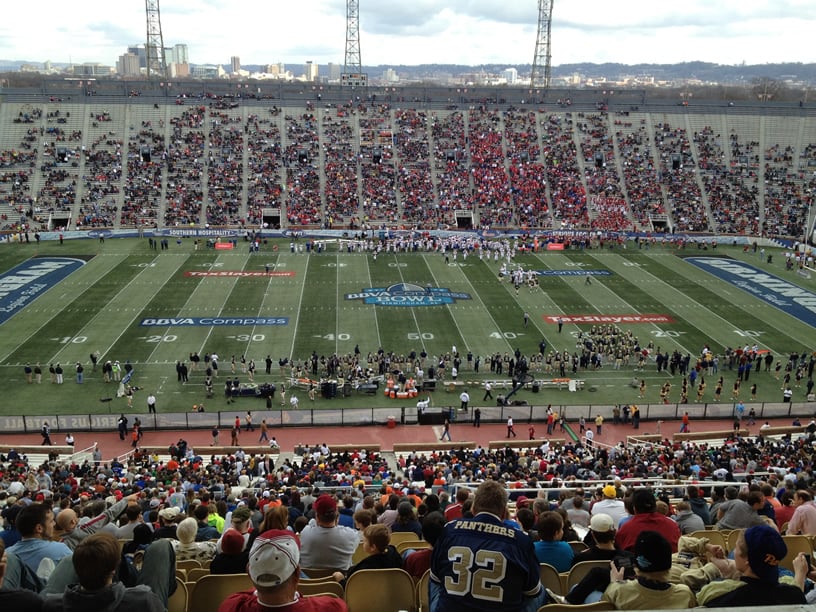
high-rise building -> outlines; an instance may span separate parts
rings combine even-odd
[[[146,68],[146,56],[145,49],[144,45],[132,45],[127,48],[127,52],[136,55],[139,59],[139,64],[140,68]]]
[[[341,74],[343,66],[329,61],[328,68],[328,75],[329,81],[339,81],[341,77]]]
[[[304,69],[305,80],[309,82],[317,81],[318,75],[318,65],[310,60],[306,62]]]
[[[128,77],[133,76],[139,76],[141,72],[138,55],[131,53],[126,53],[120,56],[116,64],[116,72],[120,75]]]
[[[230,61],[231,65],[231,72],[233,73],[237,73],[241,70],[241,66],[240,57],[238,56],[232,56]]]
[[[502,76],[507,84],[516,84],[518,80],[518,72],[516,68],[509,68],[502,71]]]
[[[186,44],[175,44],[172,48],[168,57],[168,63],[187,64],[189,63],[188,52],[188,48]]]

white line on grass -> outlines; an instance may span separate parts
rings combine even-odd
[[[467,276],[462,269],[463,268],[457,266],[457,268],[473,292],[473,295],[478,296],[478,299],[484,310],[490,317],[499,333],[502,333],[502,337],[507,345],[508,349],[512,351],[513,349],[509,341],[509,339],[505,338],[494,318]],[[459,327],[458,322],[451,309],[451,305],[447,305],[447,308],[456,326],[460,336],[465,343],[465,349],[470,350],[466,338]],[[437,286],[440,286],[431,267],[427,261],[426,264]],[[426,259],[427,255],[423,254],[423,260]]]
[[[419,326],[416,316],[415,308],[411,307],[410,308],[419,337],[422,347],[424,352],[426,348],[422,331]],[[405,281],[404,276],[402,272],[402,269],[397,258],[397,254],[395,251],[393,254],[393,258],[397,264],[396,267],[399,272],[401,281],[404,285]]]
[[[290,351],[288,356],[290,360],[294,360],[294,351],[296,339],[298,331],[299,320],[302,306],[303,296],[305,290],[305,286],[308,281],[308,271],[311,260],[310,254],[307,258],[303,281],[301,283],[301,289],[296,309],[295,323],[293,327],[292,340]]]
[[[340,304],[339,295],[341,290],[340,285],[340,278],[339,251],[335,253],[336,273],[335,287],[336,285],[335,298],[335,354],[338,354],[339,344],[339,330]]]
[[[372,305],[371,307],[373,312],[374,321],[377,337],[377,347],[382,346],[382,341],[379,330],[379,326],[378,319],[377,310],[376,306]],[[368,285],[369,287],[373,286],[371,275],[371,271],[369,263],[371,261],[368,257],[367,253],[364,251],[365,262],[366,270],[368,278]]]
[[[28,309],[28,311],[37,313],[44,312],[51,312],[51,318],[43,322],[37,329],[33,331],[24,339],[19,342],[8,354],[4,355],[0,361],[6,361],[11,354],[27,343],[30,339],[36,335],[47,325],[52,321],[55,316],[64,312],[64,308],[53,308],[49,309],[41,308],[36,309]],[[95,285],[98,279],[97,279],[86,286],[86,288],[77,296],[74,301],[83,295]],[[136,275],[137,277],[148,269],[146,267]],[[48,291],[47,291],[39,296],[47,295]],[[62,294],[58,297],[62,298]]]
[[[256,317],[260,318],[263,312],[266,299],[270,291],[270,285],[274,276],[268,276],[267,284],[267,288],[264,292],[262,300],[256,315]],[[244,352],[244,356],[249,355],[250,346],[251,346],[257,325],[253,325]],[[279,262],[280,254],[276,252],[275,258],[275,263]],[[248,260],[252,261],[252,256],[250,255]]]
[[[230,297],[238,281],[237,275],[233,280],[232,289],[224,292],[225,298],[216,316],[220,317],[224,308]],[[206,336],[198,352],[199,354],[205,352],[205,348],[215,326],[210,326]],[[194,291],[193,290],[181,310],[184,310],[197,291],[202,285],[200,284]],[[161,345],[157,345],[157,347],[152,351],[148,361],[159,347]],[[242,265],[242,272],[246,267],[247,261],[246,259],[243,267]]]
[[[129,282],[110,300],[109,299],[108,304],[117,298],[130,287],[130,285],[137,281],[141,275],[152,269],[148,266],[146,266]],[[98,317],[106,315],[110,311],[100,309],[97,314],[82,329],[86,329]],[[59,363],[57,358],[61,352],[65,350],[66,346],[57,352],[47,363]],[[100,361],[109,352],[113,345],[110,345],[105,351],[100,354]],[[128,328],[128,326],[123,326],[121,331],[117,339],[123,335]],[[135,316],[131,318],[130,324],[137,318]],[[153,261],[157,260],[159,256],[157,255]]]
[[[711,276],[713,280],[719,283],[725,283],[727,287],[732,288],[740,292],[741,295],[746,295],[752,297],[756,297],[740,288],[732,285],[726,281],[718,278],[709,272],[703,272]],[[764,303],[755,305],[753,304],[745,304],[740,306],[732,305],[732,307],[744,310],[749,306],[754,307],[754,306],[774,308],[774,307]],[[788,331],[770,323],[767,321],[763,321],[763,324],[774,329],[783,334],[787,335]],[[658,256],[676,256],[669,253],[650,253],[645,255],[653,260]],[[681,272],[680,274],[686,279],[698,285],[701,284],[693,278]],[[695,300],[683,294],[686,298],[699,306],[699,307],[708,311],[704,306]],[[714,315],[730,326],[734,326],[733,322],[727,320],[719,315]],[[790,351],[778,351],[774,348],[773,353],[777,355],[784,355]],[[749,344],[758,343],[756,338],[751,337],[750,342],[746,341],[745,344]],[[769,348],[773,348],[768,343],[761,343]],[[701,269],[695,267],[691,269],[699,272]],[[655,277],[660,282],[666,284],[662,279]],[[729,344],[724,344],[724,346],[729,346]]]
[[[720,315],[711,311],[697,301],[686,294],[673,287],[668,283],[647,270],[640,267],[637,269],[653,278],[663,285],[667,287],[672,291],[681,295],[684,300],[692,302],[698,306],[703,313],[707,316],[715,317],[725,323],[726,327],[734,327],[733,322],[729,321]],[[775,353],[784,355],[785,352],[774,351]],[[755,343],[753,337],[750,342],[745,342],[749,344]],[[719,341],[715,335],[710,339]],[[730,346],[730,343],[721,343],[725,346]],[[699,284],[694,281],[683,275],[686,279]],[[700,329],[700,333],[706,333]],[[698,354],[693,352],[690,354]]]

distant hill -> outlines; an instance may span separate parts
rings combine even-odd
[[[618,63],[580,63],[553,65],[551,69],[552,77],[566,77],[579,74],[586,78],[616,80],[625,76],[650,76],[660,80],[679,80],[698,79],[704,82],[713,82],[726,84],[747,83],[759,78],[816,84],[816,63],[791,63],[726,65],[697,61],[673,64],[660,64],[644,63],[631,65]],[[379,76],[388,69],[392,69],[404,79],[431,79],[444,75],[453,77],[481,72],[497,74],[508,68],[516,68],[522,77],[529,75],[531,64],[492,64],[468,65],[440,64],[403,65],[386,64],[363,66],[363,71],[371,75]],[[0,59],[0,72],[17,72],[22,64],[44,65],[42,61]],[[287,63],[284,67],[296,75],[303,74],[304,63]],[[249,71],[259,71],[262,65],[246,64],[241,67]],[[56,69],[67,68],[70,64],[52,61],[52,67]],[[319,74],[328,75],[328,64],[319,66]],[[228,70],[228,65],[221,63]]]

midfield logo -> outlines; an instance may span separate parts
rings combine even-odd
[[[402,283],[383,288],[365,288],[360,293],[345,294],[345,300],[361,300],[366,304],[371,304],[385,306],[426,306],[445,305],[454,303],[458,300],[468,300],[472,297],[466,293],[453,292],[449,289],[443,288],[423,287],[413,284]]]

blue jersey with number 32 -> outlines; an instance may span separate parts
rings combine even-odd
[[[497,516],[487,513],[481,513],[472,519],[457,519],[446,524],[442,535],[433,548],[431,563],[431,579],[441,585],[441,595],[436,609],[440,612],[454,612],[477,611],[491,612],[518,610],[522,608],[526,599],[538,594],[541,590],[539,565],[532,541],[523,531],[506,526]]]

